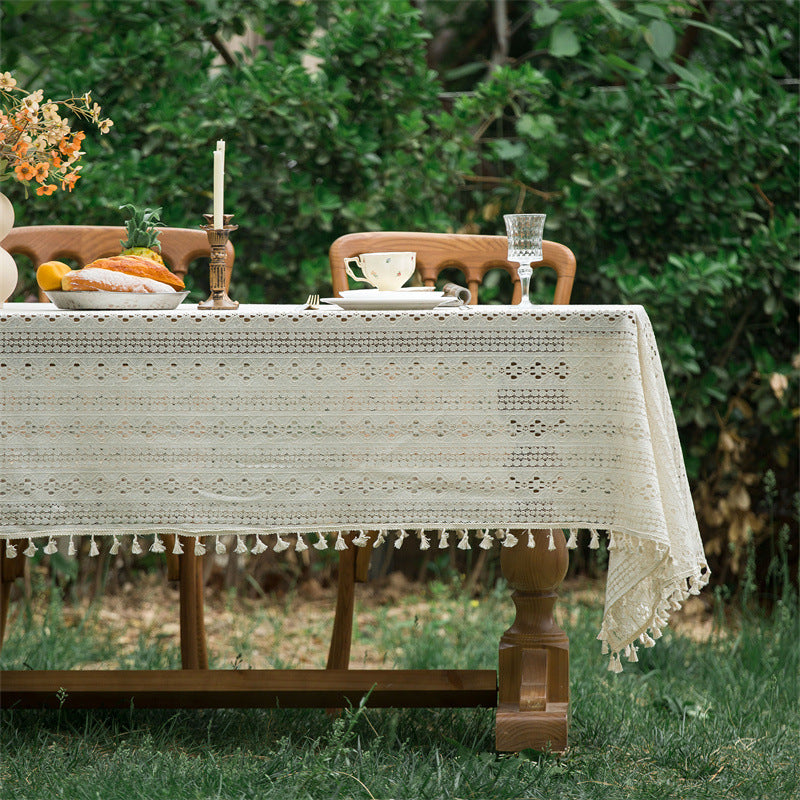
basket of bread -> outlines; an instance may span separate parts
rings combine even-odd
[[[124,254],[95,260],[80,269],[73,269],[63,262],[49,260],[38,267],[36,275],[38,284],[44,293],[58,308],[70,310],[143,309],[175,309],[189,293],[184,290],[184,281],[163,265],[145,256]]]

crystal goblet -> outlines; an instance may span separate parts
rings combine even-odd
[[[530,263],[540,261],[543,257],[542,247],[543,231],[546,214],[506,214],[504,218],[507,232],[508,244],[508,260],[520,264],[517,271],[520,278],[521,288],[521,294],[520,305],[532,305],[529,298],[530,282],[533,271]]]

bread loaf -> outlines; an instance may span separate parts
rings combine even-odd
[[[86,267],[82,269],[69,272],[62,277],[62,291],[101,291],[147,293],[174,293],[175,289],[167,284],[147,278],[101,268]]]
[[[112,257],[98,259],[88,264],[83,268],[99,268],[151,279],[171,286],[175,289],[184,289],[184,281],[174,274],[164,266],[144,256],[128,255],[120,255]]]

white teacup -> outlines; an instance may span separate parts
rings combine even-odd
[[[358,256],[344,259],[345,269],[348,275],[357,281],[369,283],[380,291],[397,291],[412,276],[416,268],[416,252],[376,252],[362,254]],[[362,276],[355,274],[350,268],[353,261],[360,268]]]

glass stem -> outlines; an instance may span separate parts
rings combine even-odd
[[[533,270],[529,264],[519,264],[518,273],[520,279],[521,289],[520,305],[532,305],[529,298],[530,282]]]

